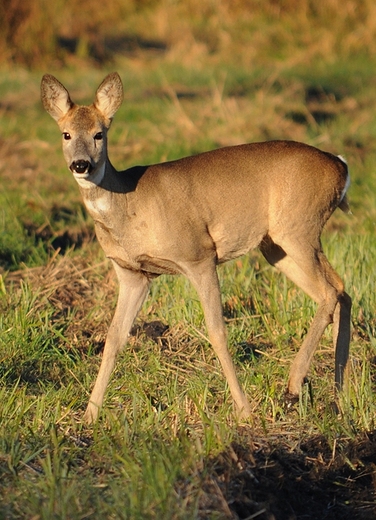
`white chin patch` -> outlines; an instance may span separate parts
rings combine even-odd
[[[101,167],[97,169],[91,174],[88,173],[84,174],[80,174],[74,173],[74,177],[80,186],[87,189],[93,187],[93,185],[99,186],[102,181],[104,177],[105,171],[105,162]]]

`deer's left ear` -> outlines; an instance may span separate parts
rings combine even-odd
[[[70,98],[69,94],[65,87],[52,75],[47,74],[43,76],[41,83],[41,99],[45,109],[57,122],[68,113],[67,112],[75,105]]]
[[[121,105],[123,100],[123,87],[121,79],[118,73],[115,72],[108,75],[97,89],[94,105],[107,119],[112,119],[114,115]]]

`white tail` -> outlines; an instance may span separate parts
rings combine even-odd
[[[146,296],[152,279],[162,273],[185,274],[196,288],[202,304],[210,340],[221,363],[239,414],[243,417],[250,416],[251,408],[240,386],[228,351],[216,265],[244,254],[258,246],[266,259],[284,273],[310,296],[318,305],[317,313],[290,370],[287,393],[296,396],[307,373],[315,350],[327,325],[334,321],[335,369],[335,387],[341,388],[349,353],[351,301],[340,278],[330,265],[322,250],[320,236],[325,223],[337,207],[347,211],[346,192],[349,180],[347,166],[342,159],[304,144],[286,141],[275,141],[229,147],[170,162],[148,166],[138,166],[119,172],[110,163],[107,153],[107,134],[112,118],[124,99],[122,84],[117,72],[107,76],[97,90],[94,103],[89,106],[78,106],[71,101],[68,91],[50,74],[42,78],[41,93],[44,107],[57,122],[63,135],[63,152],[69,168],[78,182],[86,206],[94,220],[97,237],[105,253],[112,261],[119,280],[119,294],[117,306],[107,337],[100,369],[85,415],[87,422],[96,420],[118,352],[126,341],[133,322]]]

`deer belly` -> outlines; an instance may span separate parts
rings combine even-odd
[[[261,231],[245,229],[243,230],[236,230],[232,231],[224,228],[219,229],[219,226],[211,234],[213,241],[215,245],[218,263],[222,263],[232,259],[236,258],[245,254],[254,248],[258,247],[264,237],[267,233],[267,229]]]

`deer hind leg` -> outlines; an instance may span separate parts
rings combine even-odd
[[[351,332],[350,328],[351,320],[351,310],[352,302],[350,296],[344,292],[339,297],[333,319],[333,339],[335,350],[335,384],[336,390],[341,390],[345,381],[345,376],[349,355],[349,348]]]
[[[130,329],[147,294],[150,283],[146,276],[140,273],[125,270],[114,264],[119,282],[119,294],[116,309],[106,339],[101,365],[84,416],[84,421],[89,424],[96,421],[100,408],[103,404],[104,396],[109,380],[115,364],[117,354],[126,342]]]
[[[198,265],[186,268],[186,274],[198,293],[203,308],[209,339],[211,344],[220,362],[236,407],[239,418],[248,418],[251,414],[251,407],[240,385],[236,375],[235,368],[228,349],[227,340],[227,333],[224,321],[219,283],[215,264],[213,258]]]
[[[287,276],[310,296],[318,305],[318,309],[303,343],[290,369],[288,388],[288,393],[292,395],[298,395],[303,381],[308,372],[312,358],[324,331],[329,324],[334,322],[333,333],[335,348],[335,380],[336,386],[339,390],[343,383],[343,378],[349,354],[351,298],[344,291],[343,282],[332,267],[322,251],[319,243],[316,248],[311,246],[303,247],[301,243],[295,244],[288,243],[283,249],[268,238],[261,244],[261,250],[267,260]]]

